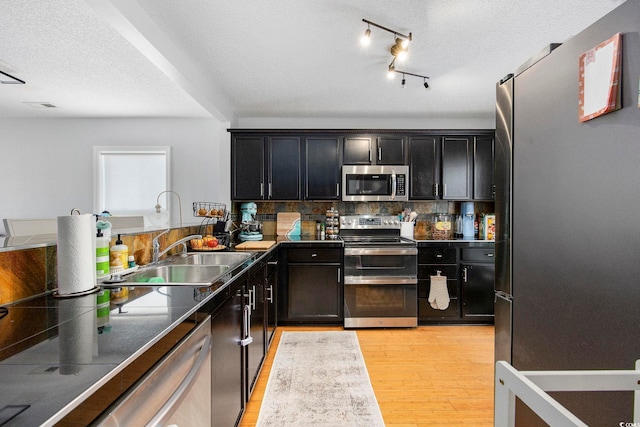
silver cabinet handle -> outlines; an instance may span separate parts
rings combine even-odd
[[[379,147],[377,148],[378,154],[378,161],[379,161],[383,160],[381,158],[381,147]]]
[[[249,290],[249,304],[251,309],[254,310],[256,309],[256,289],[255,284],[252,289]]]
[[[341,279],[340,281],[341,275],[341,269],[342,268],[338,267],[337,272],[337,282],[340,283],[341,283]]]
[[[447,183],[443,184],[443,194],[441,195],[446,196],[447,192],[446,188],[446,184]]]
[[[434,184],[435,190],[435,196],[438,196],[439,194],[439,184],[437,183]]]
[[[340,187],[338,182],[336,185],[336,196],[339,197],[340,195]]]
[[[485,255],[488,257],[494,257],[494,253],[486,253]]]
[[[318,254],[314,253],[310,256],[313,258],[313,257],[317,257],[317,255]]]
[[[267,289],[268,293],[269,291],[269,296],[266,298],[268,302],[273,303],[273,285],[270,285]]]
[[[272,183],[270,182],[268,186],[268,198],[271,198],[272,196]]]
[[[152,418],[147,425],[155,426],[156,425],[164,425],[167,420],[172,414],[172,409],[182,401],[183,397],[192,387],[201,368],[208,361],[211,345],[211,335],[207,335],[200,349],[197,357],[193,365],[178,387],[156,414]]]
[[[243,311],[243,339],[240,340],[238,344],[243,347],[247,346],[253,342],[253,339],[250,334],[251,318],[251,310],[249,306],[245,304]]]
[[[260,187],[260,196],[263,197],[264,195],[264,184],[265,183],[261,182]]]
[[[468,282],[468,269],[465,265],[465,267],[463,267],[463,282],[466,283]]]

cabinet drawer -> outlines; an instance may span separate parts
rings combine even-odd
[[[288,262],[301,263],[341,263],[341,251],[338,249],[296,249],[294,250],[289,250],[287,254],[288,256]]]
[[[418,264],[452,264],[456,263],[456,248],[420,248],[418,256]]]
[[[438,270],[442,276],[445,276],[449,279],[457,279],[456,265],[418,265],[418,279],[424,279],[429,280],[431,275],[436,276]]]
[[[461,251],[461,261],[467,261],[494,262],[494,258],[495,252],[493,248],[462,248]]]

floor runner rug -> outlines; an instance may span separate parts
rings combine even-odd
[[[257,423],[257,427],[292,426],[300,427],[307,426],[365,426],[370,427],[385,426],[370,381],[355,331],[305,332],[292,332],[284,331],[281,336],[267,385]]]

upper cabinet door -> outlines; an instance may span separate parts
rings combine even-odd
[[[344,164],[355,164],[368,165],[372,164],[372,155],[371,151],[372,147],[372,138],[368,137],[344,137]]]
[[[299,137],[268,137],[268,158],[269,162],[268,167],[269,174],[267,194],[267,199],[280,200],[301,200],[301,141]]]
[[[473,198],[479,200],[493,200],[495,196],[494,183],[494,137],[475,137],[474,160],[474,191]]]
[[[451,200],[469,200],[472,198],[473,146],[473,139],[470,137],[444,137],[442,147],[442,199]]]
[[[390,165],[405,165],[405,138],[401,137],[377,137],[377,145],[376,160],[377,164]]]
[[[341,166],[340,155],[340,137],[310,137],[305,139],[305,199],[310,200],[340,200],[340,195]]]
[[[231,170],[232,176],[231,183],[232,187],[231,192],[231,198],[235,200],[262,200],[265,196],[264,188],[265,164],[264,137],[259,137],[242,136],[232,138],[231,161],[232,161]]]
[[[441,138],[437,136],[426,136],[424,137],[413,137],[409,138],[408,149],[410,177],[409,194],[410,199],[419,200],[431,200],[439,198],[440,194],[440,169],[441,147]]]

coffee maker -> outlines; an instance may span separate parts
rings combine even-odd
[[[256,220],[257,206],[253,201],[241,204],[241,209],[242,216],[238,238],[243,241],[258,241],[263,239],[261,222]]]
[[[462,228],[462,235],[463,239],[467,240],[474,239],[475,231],[475,219],[474,202],[461,202]]]

